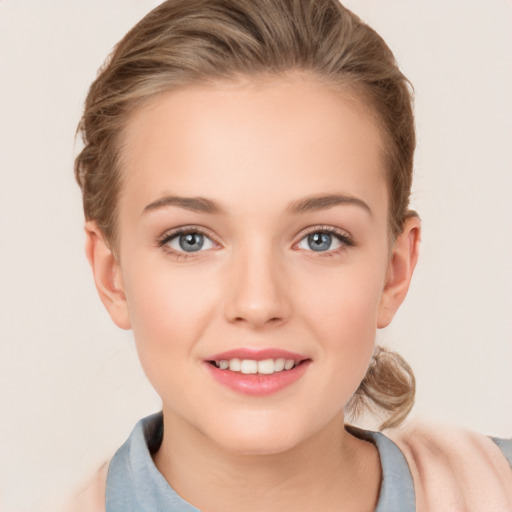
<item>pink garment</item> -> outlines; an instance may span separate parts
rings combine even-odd
[[[412,424],[411,426],[386,432],[387,436],[395,442],[406,457],[414,482],[417,512],[451,511],[456,512],[512,512],[512,469],[500,450],[492,440],[486,436],[457,428],[433,426],[422,424]]]

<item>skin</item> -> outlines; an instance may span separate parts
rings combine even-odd
[[[376,505],[380,482],[380,463],[374,446],[344,431],[344,407],[365,375],[374,346],[376,329],[387,326],[406,295],[417,257],[420,230],[419,219],[410,219],[391,249],[387,233],[388,200],[382,154],[382,140],[376,123],[356,98],[304,77],[291,74],[285,77],[191,86],[156,97],[132,117],[123,136],[123,184],[118,207],[119,247],[113,253],[93,221],[86,224],[88,255],[101,299],[118,327],[133,330],[142,367],[163,401],[165,439],[154,459],[158,468],[179,494],[202,510],[340,510],[370,510]],[[280,392],[262,398],[238,394],[213,380],[203,361],[217,353],[239,347],[284,349],[304,355],[312,360],[301,379]],[[204,249],[185,258],[176,239],[161,246],[160,241],[176,227],[198,226],[209,235]],[[299,213],[291,208],[303,199],[334,194],[359,201],[349,201]],[[349,243],[332,238],[332,248],[324,252],[312,251],[306,235],[327,229],[337,230]],[[161,199],[168,197],[206,198],[219,207],[220,213],[197,211]]]

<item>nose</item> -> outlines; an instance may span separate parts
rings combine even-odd
[[[267,326],[283,324],[288,320],[291,310],[286,279],[286,275],[281,264],[270,248],[266,249],[260,248],[256,250],[246,250],[243,255],[239,254],[232,263],[230,270],[231,277],[230,281],[231,285],[227,294],[226,309],[226,317],[229,322],[247,326],[255,329]]]

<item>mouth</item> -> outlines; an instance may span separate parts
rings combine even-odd
[[[231,351],[216,355],[205,361],[206,365],[214,379],[219,383],[239,393],[254,396],[263,396],[276,393],[300,380],[313,360],[302,355],[280,350],[272,350],[254,351],[246,349]]]
[[[224,359],[208,361],[209,363],[222,370],[228,370],[232,372],[236,372],[247,375],[253,374],[266,375],[271,375],[279,372],[290,371],[309,359],[300,360],[281,358],[269,358],[260,360],[250,359],[230,358],[232,359]]]

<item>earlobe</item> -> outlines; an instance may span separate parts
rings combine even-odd
[[[120,266],[114,254],[105,241],[96,223],[92,221],[88,221],[85,225],[86,239],[86,254],[92,269],[97,290],[100,297],[110,316],[116,325],[123,329],[130,329],[131,325],[128,306],[124,289]]]
[[[404,229],[401,234],[397,237],[390,260],[384,288],[379,306],[377,322],[377,327],[380,328],[386,327],[391,321],[407,294],[414,270],[418,259],[421,228],[421,220],[417,217],[411,217],[406,220]]]

